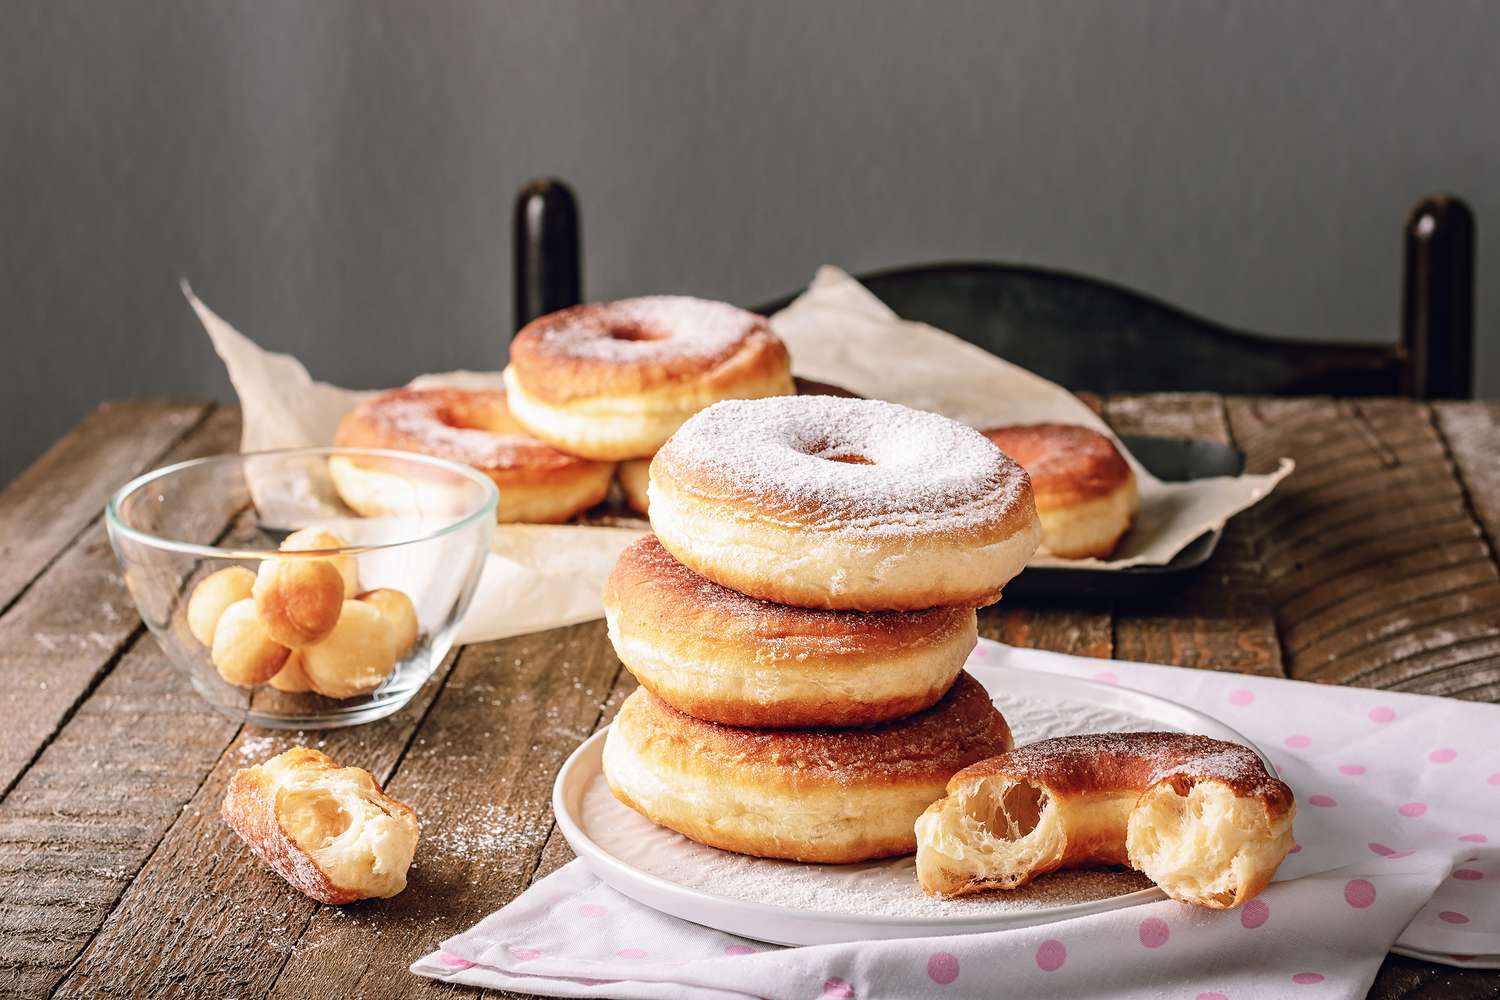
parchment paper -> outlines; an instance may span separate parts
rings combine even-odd
[[[980,427],[1025,422],[1073,422],[1110,432],[1095,414],[1068,391],[938,329],[902,320],[851,277],[834,267],[823,267],[805,293],[771,320],[786,342],[798,376],[837,384],[860,394],[939,412]],[[460,631],[458,642],[486,641],[601,617],[600,590],[620,551],[643,532],[634,527],[498,525],[478,591]],[[210,310],[183,281],[182,289],[224,362],[243,409],[242,451],[329,444],[342,416],[373,392],[346,389],[315,381],[297,358],[264,350]],[[1132,458],[1141,491],[1142,512],[1114,560],[1057,560],[1040,554],[1032,564],[1110,567],[1166,563],[1194,538],[1265,496],[1293,467],[1288,458],[1275,473],[1167,484],[1149,475]],[[419,376],[413,386],[501,387],[499,373],[455,372]]]

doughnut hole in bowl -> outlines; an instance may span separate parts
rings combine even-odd
[[[476,589],[494,529],[498,490],[487,476],[463,465],[413,453],[341,448],[306,448],[195,459],[148,473],[120,487],[105,509],[108,531],[128,588],[144,622],[173,665],[209,704],[231,718],[270,728],[311,729],[357,724],[388,716],[408,704],[447,654]],[[363,517],[343,503],[329,473],[330,459],[379,460],[383,468],[410,479],[413,495],[442,501],[414,505],[398,516]]]

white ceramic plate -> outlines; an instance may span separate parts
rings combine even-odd
[[[610,796],[601,768],[604,730],[584,742],[564,765],[554,786],[553,805],[559,827],[576,854],[610,887],[654,909],[722,931],[765,942],[793,945],[969,933],[1036,925],[1165,898],[1140,875],[1122,870],[1053,873],[1020,890],[958,900],[929,899],[917,885],[912,857],[852,865],[813,865],[753,858],[702,846],[646,820]],[[1238,742],[1256,749],[1244,736],[1210,716],[1152,695],[1101,683],[971,662],[967,669],[989,690],[1009,721],[1018,744],[1071,733],[1122,730],[1173,729]]]

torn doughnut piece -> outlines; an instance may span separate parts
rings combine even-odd
[[[949,781],[946,794],[916,821],[918,879],[926,893],[953,897],[1022,886],[1043,874],[1063,868],[1127,865],[1144,873],[1173,899],[1217,909],[1239,906],[1263,890],[1293,845],[1294,798],[1288,785],[1271,776],[1256,753],[1241,745],[1180,733],[1110,733],[1066,737],[1034,743],[965,768]]]

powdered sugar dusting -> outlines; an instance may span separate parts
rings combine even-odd
[[[980,917],[1040,910],[1119,896],[1151,887],[1144,875],[1122,869],[1058,872],[1045,876],[1018,890],[954,900],[927,897],[918,886],[912,857],[850,865],[816,865],[752,858],[703,846],[651,823],[613,798],[601,774],[586,789],[581,810],[581,826],[603,849],[633,867],[689,888],[723,897],[780,906],[806,912],[828,912],[854,918],[874,916],[927,919]],[[1067,733],[1161,729],[1159,723],[1095,704],[1062,699],[1022,698],[1003,694],[995,698],[1020,743]]]
[[[580,462],[523,431],[510,414],[502,390],[445,388],[427,389],[405,389],[391,390],[367,401],[346,417],[340,427],[336,441],[343,446],[378,447],[414,451],[455,461],[483,470],[503,470],[523,467],[553,467]]]
[[[974,527],[1000,521],[1019,505],[1031,506],[1031,488],[1024,471],[978,431],[939,415],[881,401],[822,396],[799,396],[719,402],[691,418],[661,449],[653,466],[680,488],[718,500],[750,502],[757,517],[819,530],[912,534]]]
[[[763,318],[728,304],[682,296],[651,296],[579,307],[542,319],[534,328],[541,348],[548,354],[565,358],[623,364],[665,361],[693,357],[715,360],[732,353],[755,328],[766,326]]]

